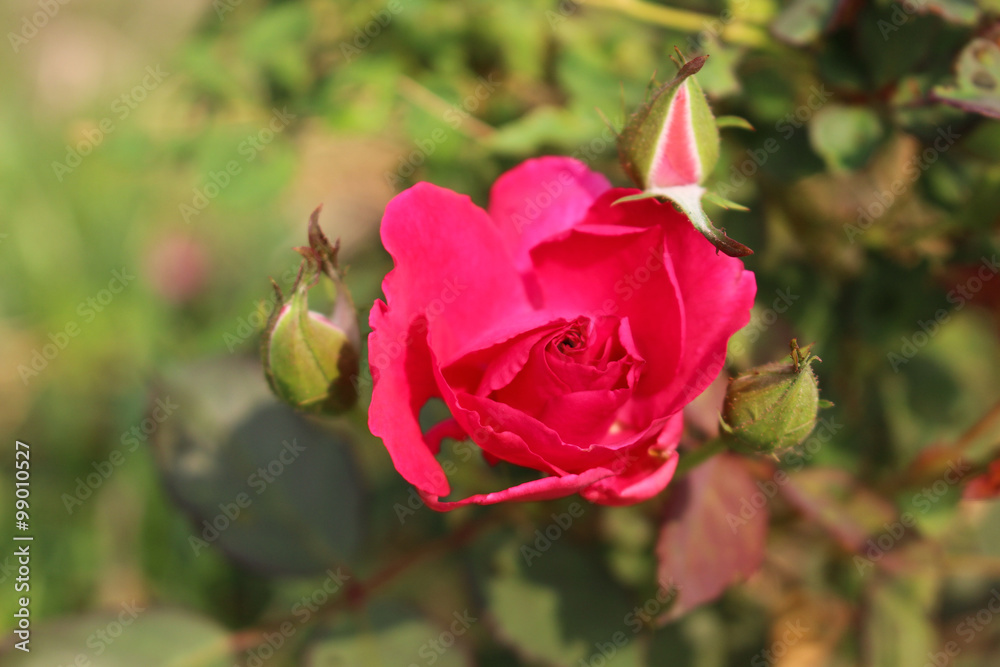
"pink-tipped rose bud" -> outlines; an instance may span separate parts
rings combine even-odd
[[[311,216],[309,232],[310,247],[296,248],[305,257],[287,302],[276,285],[280,306],[269,321],[262,343],[262,355],[266,376],[273,391],[280,399],[303,411],[334,415],[350,409],[356,402],[360,344],[357,320],[351,295],[344,285],[338,270],[336,258],[339,245],[331,245],[318,226],[319,208]],[[333,282],[337,292],[332,314],[328,317],[309,309],[308,292],[325,275]]]
[[[801,351],[793,338],[790,362],[780,361],[757,367],[739,375],[730,381],[723,407],[721,423],[721,436],[731,449],[748,454],[765,454],[793,447],[804,441],[814,429],[820,404],[817,379],[810,365],[819,358],[811,354],[808,347]]]
[[[706,192],[702,184],[719,159],[719,134],[717,124],[700,86],[694,76],[702,67],[708,56],[699,56],[681,65],[676,77],[662,86],[629,118],[618,139],[619,157],[624,170],[643,192],[620,200],[625,201],[649,197],[659,197],[667,199],[688,216],[697,229],[721,251],[736,257],[752,254],[752,250],[728,237],[713,226],[702,209],[701,201]]]
[[[719,158],[719,133],[712,113],[694,74],[702,68],[707,56],[700,56],[684,64],[675,78],[662,86],[631,116],[619,138],[619,154],[624,169],[636,184],[645,191],[700,185],[707,174],[711,172]]]

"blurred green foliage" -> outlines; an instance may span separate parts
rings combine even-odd
[[[1000,624],[982,621],[1000,582],[1000,506],[961,501],[953,484],[939,493],[924,454],[937,446],[983,464],[1000,446],[1000,280],[990,259],[1000,251],[1000,147],[997,3],[798,0],[690,0],[674,6],[628,0],[433,1],[215,0],[68,3],[38,17],[40,4],[24,0],[0,8],[10,49],[0,63],[0,286],[0,430],[9,435],[0,464],[0,499],[13,499],[13,439],[32,444],[32,610],[38,652],[3,664],[52,666],[83,653],[96,664],[450,665],[672,665],[698,667],[750,664],[918,666],[954,641],[960,666],[994,665],[1000,653]],[[518,554],[576,500],[436,514],[419,505],[357,413],[332,424],[350,446],[344,465],[318,459],[301,485],[326,469],[362,471],[296,502],[247,527],[268,560],[313,538],[253,530],[302,515],[343,538],[349,530],[361,546],[325,571],[311,562],[278,576],[214,546],[196,553],[189,542],[211,506],[181,512],[177,479],[201,493],[241,467],[214,470],[196,447],[177,460],[179,478],[155,464],[167,438],[192,427],[207,448],[234,446],[223,439],[261,388],[235,371],[212,385],[203,369],[252,359],[260,325],[272,304],[267,277],[291,285],[309,211],[323,202],[325,230],[343,240],[349,283],[364,318],[391,263],[376,238],[381,209],[394,193],[420,179],[469,194],[482,205],[496,176],[528,156],[572,154],[624,185],[613,140],[595,108],[617,122],[642,99],[652,73],[667,74],[674,47],[712,55],[699,78],[717,114],[744,116],[757,130],[726,129],[713,186],[752,211],[709,210],[715,222],[757,251],[747,262],[760,285],[753,322],[730,345],[732,372],[781,357],[791,336],[817,345],[819,382],[837,432],[804,462],[821,470],[812,495],[774,498],[766,565],[747,583],[656,632],[649,627],[663,613],[653,549],[663,502],[625,509],[589,507],[533,569]],[[894,559],[860,571],[841,536],[850,529],[878,539],[893,508],[914,514],[917,528],[893,549]],[[106,655],[91,637],[133,600],[151,610]],[[354,586],[406,556],[425,557],[366,602]],[[167,381],[196,367],[188,388],[223,386],[209,415]],[[0,628],[12,628],[16,601],[9,562],[0,562]],[[823,476],[824,465],[847,470],[880,499],[849,490]],[[454,484],[473,487],[486,475],[518,475],[518,471],[463,468]],[[358,511],[329,521],[329,494]],[[156,400],[177,400],[177,414],[155,420]],[[478,538],[459,527],[491,522],[493,532]],[[268,426],[250,420],[242,433],[249,443]],[[798,618],[808,629],[789,642],[786,627]],[[634,633],[627,618],[654,601]],[[453,613],[477,618],[458,634]],[[0,540],[9,544],[13,528],[5,513]],[[335,579],[338,564],[350,567],[348,580]],[[422,552],[437,539],[448,548]]]

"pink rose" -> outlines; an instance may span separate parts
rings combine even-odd
[[[387,207],[381,229],[382,242],[396,262],[382,284],[386,302],[376,301],[370,315],[369,358],[374,384],[368,423],[373,434],[382,438],[394,464],[433,509],[444,510],[472,503],[551,499],[577,493],[596,503],[626,506],[662,492],[676,469],[683,408],[720,373],[729,337],[748,322],[756,288],[754,276],[739,260],[721,254],[671,205],[649,200],[612,204],[635,189],[612,189],[605,177],[568,158],[542,158],[525,162],[495,182],[488,213],[475,206],[467,197],[423,182],[395,197]],[[452,502],[442,501],[451,488],[436,458],[443,437],[471,438],[489,462],[503,461],[540,471],[543,477],[517,486]],[[454,418],[422,434],[417,417],[422,406],[434,396],[443,399]]]

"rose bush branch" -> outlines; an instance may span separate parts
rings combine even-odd
[[[309,624],[314,625],[328,621],[341,612],[361,606],[375,594],[399,578],[411,573],[414,568],[432,557],[453,553],[469,544],[486,532],[498,526],[504,515],[495,512],[487,516],[472,518],[447,535],[415,547],[406,554],[388,563],[360,582],[354,582],[352,574],[347,576],[348,582],[340,595],[332,597],[318,607],[310,617]],[[296,624],[300,622],[293,612],[263,624],[234,632],[230,637],[230,646],[234,652],[249,651],[268,642],[268,637],[279,631],[282,626],[291,623]]]

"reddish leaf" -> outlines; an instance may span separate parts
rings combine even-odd
[[[1000,458],[990,464],[986,473],[970,480],[967,484],[963,491],[963,498],[967,500],[985,500],[1000,497]]]
[[[766,498],[739,458],[731,455],[719,455],[695,468],[675,486],[667,503],[664,521],[657,545],[658,577],[662,586],[676,588],[677,597],[673,606],[660,620],[670,621],[707,602],[714,600],[730,585],[747,577],[758,570],[763,560],[768,522],[767,505],[758,501],[755,508],[755,498]]]

